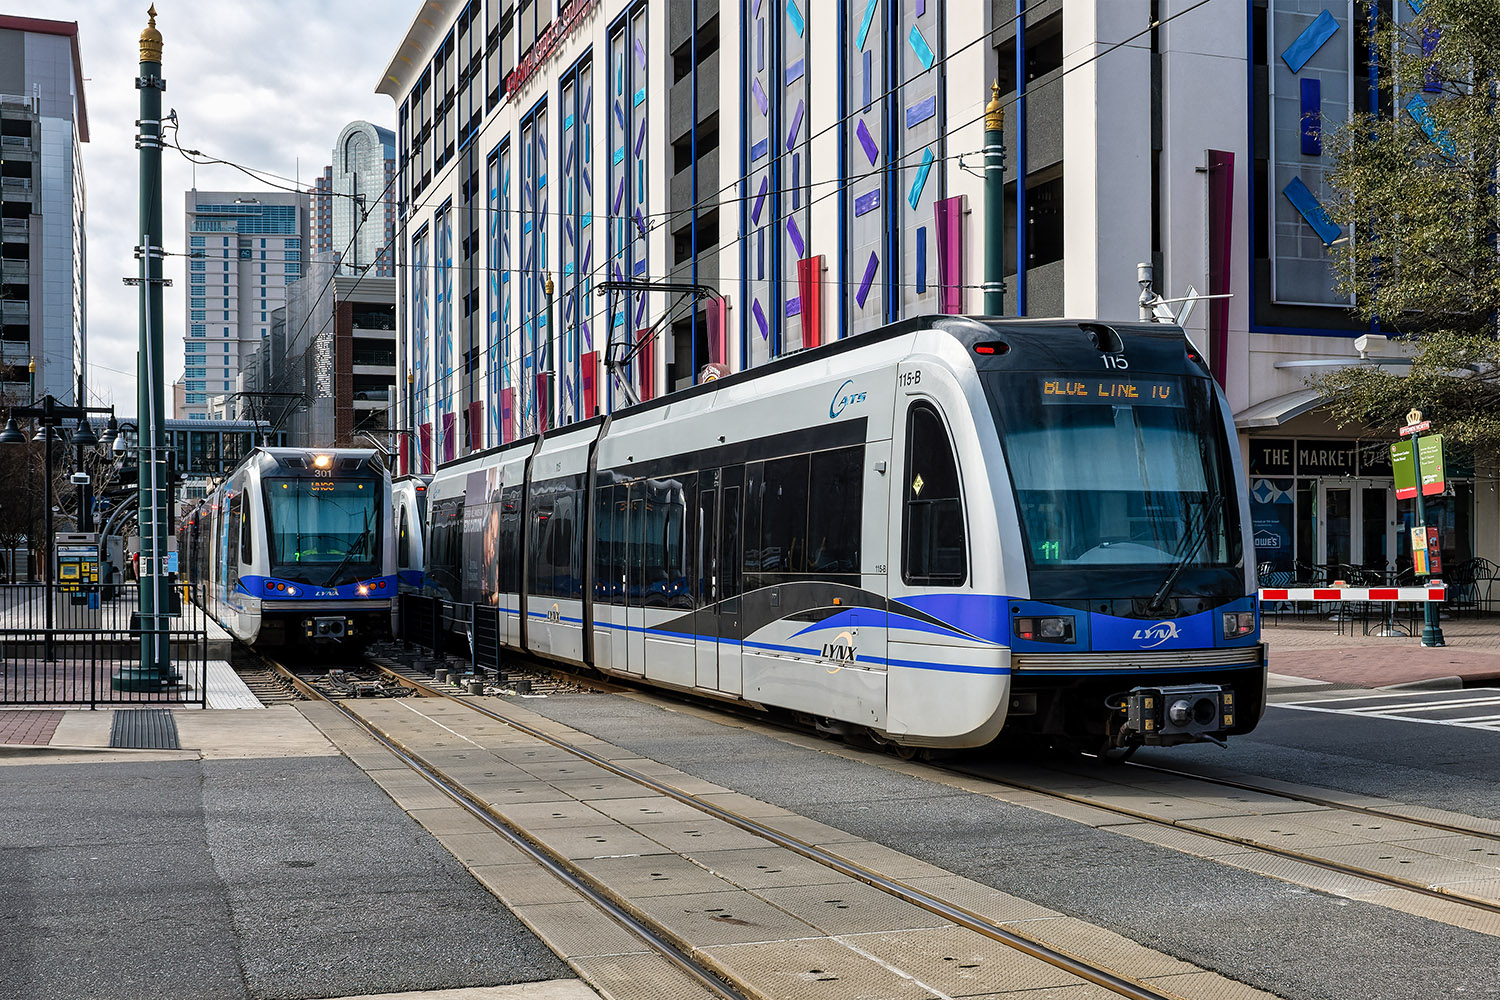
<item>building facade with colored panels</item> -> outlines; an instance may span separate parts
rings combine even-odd
[[[1137,262],[1152,262],[1160,295],[1211,294],[1183,322],[1231,399],[1246,460],[1259,439],[1389,444],[1396,428],[1334,428],[1304,380],[1326,367],[1359,362],[1358,326],[1336,289],[1326,247],[1339,237],[1322,212],[1330,157],[1321,132],[1372,101],[1372,68],[1353,0],[798,0],[457,0],[419,5],[377,87],[397,109],[395,242],[402,467],[416,471],[694,383],[708,371],[736,371],[916,314],[982,311],[986,220],[1002,212],[1006,315],[1137,318]],[[1339,469],[1293,462],[1292,471],[1263,472],[1261,520],[1287,519],[1287,547],[1256,552],[1259,562],[1398,564],[1407,512],[1373,463],[1345,497]],[[1500,554],[1495,503],[1480,468],[1438,503],[1455,559]],[[1005,193],[1000,207],[985,203],[983,114],[997,80],[1004,112]],[[1408,0],[1389,0],[1389,16],[1410,19]]]

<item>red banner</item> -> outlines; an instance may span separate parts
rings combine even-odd
[[[809,348],[819,346],[822,341],[822,284],[821,280],[824,261],[823,254],[797,260],[797,267],[803,347]]]
[[[598,361],[598,351],[584,353],[580,360],[580,377],[583,401],[583,412],[580,419],[585,419],[597,415],[596,377]]]

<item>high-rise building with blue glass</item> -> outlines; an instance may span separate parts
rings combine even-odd
[[[286,286],[301,278],[307,255],[309,224],[309,196],[301,192],[212,192],[195,190],[186,191],[186,243],[189,255],[185,363],[176,415],[180,419],[207,419],[211,398],[235,393],[237,374],[268,338],[272,311],[286,304]]]

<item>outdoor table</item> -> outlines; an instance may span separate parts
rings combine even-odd
[[[1448,587],[1437,581],[1425,586],[1391,587],[1349,587],[1337,585],[1325,587],[1289,588],[1260,588],[1259,593],[1260,602],[1291,601],[1312,601],[1322,603],[1334,603],[1349,606],[1359,603],[1363,608],[1362,625],[1365,636],[1370,634],[1369,608],[1373,604],[1385,604],[1385,616],[1376,623],[1380,626],[1379,635],[1413,634],[1409,625],[1405,633],[1397,632],[1398,626],[1394,619],[1396,605],[1400,603],[1421,604],[1445,601]],[[1344,617],[1341,613],[1338,620],[1339,634],[1343,632]]]

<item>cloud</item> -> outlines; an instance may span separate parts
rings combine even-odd
[[[155,0],[164,41],[163,74],[168,84],[162,106],[177,110],[183,147],[309,184],[331,160],[332,145],[346,123],[362,119],[395,130],[395,106],[373,91],[420,3],[412,0],[262,0],[234,3],[223,0]],[[77,21],[91,141],[83,146],[87,242],[87,333],[90,397],[135,414],[139,295],[121,279],[138,271],[133,249],[139,242],[138,152],[134,147],[139,96],[133,84],[138,72],[138,40],[149,2],[127,6],[115,0],[9,0],[4,12],[18,16]],[[228,166],[194,167],[170,149],[163,158],[163,239],[169,253],[185,250],[184,192],[194,185],[205,190],[252,191],[268,189]],[[174,285],[164,291],[166,391],[183,371],[186,271],[182,257],[170,257],[164,272]]]

